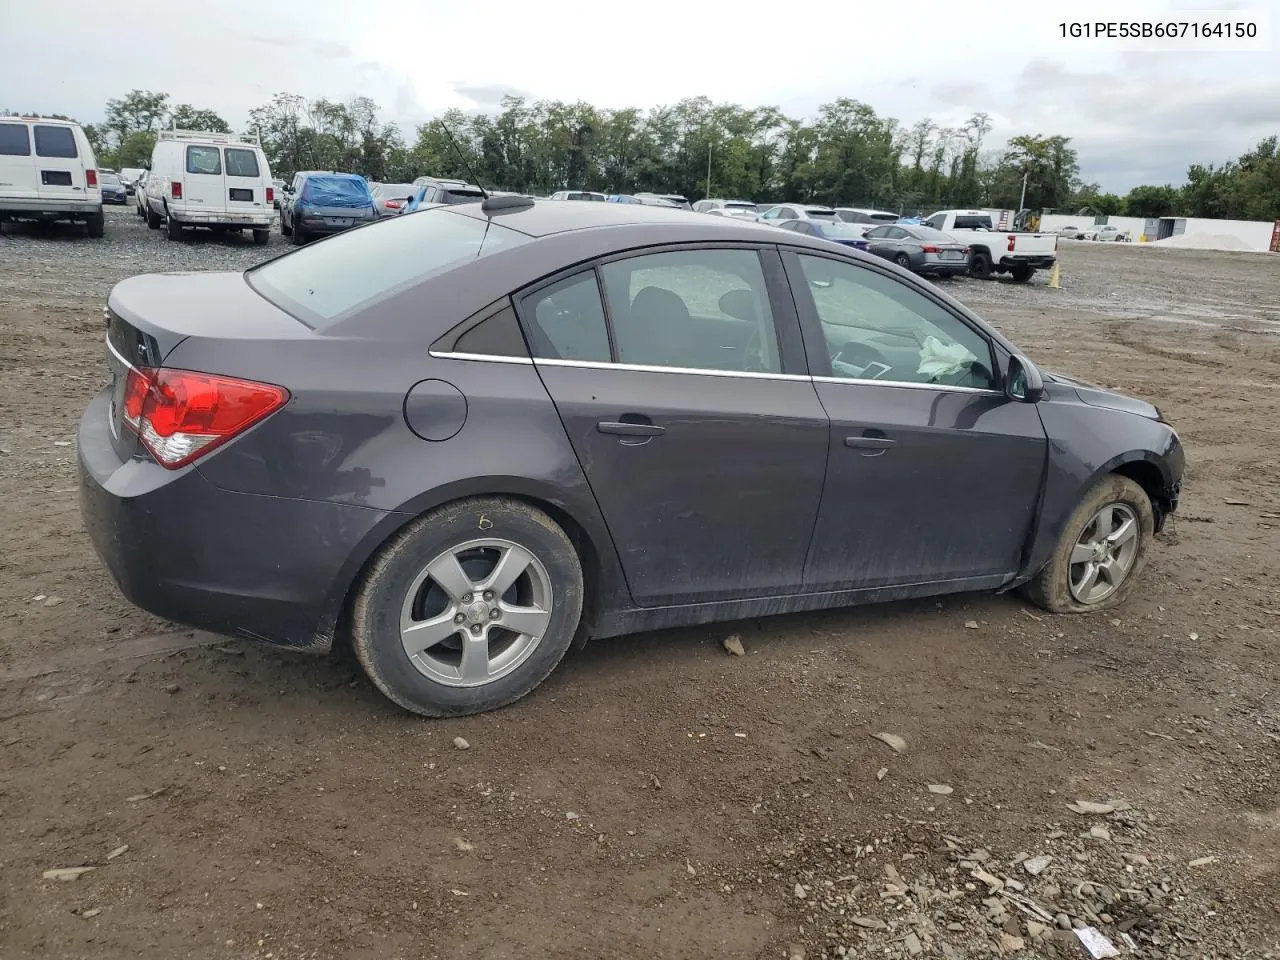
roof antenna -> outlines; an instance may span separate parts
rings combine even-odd
[[[453,147],[457,153],[465,169],[471,177],[473,182],[483,195],[485,200],[489,200],[489,195],[482,185],[467,161],[467,159],[443,120],[437,119],[437,123],[441,126]]]
[[[532,200],[524,196],[512,195],[491,196],[482,185],[467,161],[465,156],[443,120],[437,119],[437,123],[441,126],[475,185],[481,191],[483,198],[480,210],[487,216],[491,216],[496,213],[518,209],[525,209],[534,205]]]

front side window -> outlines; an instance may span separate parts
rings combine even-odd
[[[611,358],[607,325],[595,272],[589,270],[539,290],[524,300],[523,309],[530,346],[535,357],[543,359],[609,362]]]
[[[222,171],[221,151],[217,147],[197,146],[187,146],[185,170],[188,174],[209,175],[221,175]]]
[[[613,327],[618,363],[743,372],[781,372],[778,340],[759,257],[754,250],[704,249],[652,254],[607,263],[600,269]]]
[[[990,346],[987,339],[940,305],[899,280],[855,264],[806,255],[797,256],[814,303],[831,360],[832,375],[839,378],[959,386],[987,389],[996,389]]]
[[[0,156],[30,156],[30,141],[27,125],[20,123],[0,123]]]
[[[225,148],[226,167],[228,176],[252,178],[258,178],[260,174],[256,151],[240,148]]]
[[[36,153],[39,157],[75,159],[78,155],[73,133],[70,128],[61,126],[35,125],[33,129]]]

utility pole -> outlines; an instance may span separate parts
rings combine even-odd
[[[708,148],[708,161],[707,170],[706,193],[706,197],[710,199],[711,189],[712,152],[712,145],[709,141]]]
[[[1023,180],[1018,213],[1025,209],[1025,199],[1029,173],[1029,171],[1025,171]]]

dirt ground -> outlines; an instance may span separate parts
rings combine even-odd
[[[74,432],[82,407],[105,380],[100,308],[111,283],[175,249],[120,213],[101,242],[5,228],[0,260],[0,958],[116,958],[763,958],[859,956],[1084,956],[1055,926],[1097,926],[1127,957],[1280,957],[1280,574],[1280,258],[1064,242],[1062,288],[958,281],[947,287],[1002,328],[1046,367],[1154,400],[1181,431],[1189,462],[1182,508],[1158,542],[1140,594],[1112,614],[1053,618],[1010,596],[964,596],[627,637],[572,653],[546,684],[510,709],[471,719],[427,722],[393,708],[345,658],[306,658],[185,630],[130,608],[100,566],[81,527],[75,493]],[[262,251],[194,241],[180,255],[244,266]],[[74,880],[43,879],[46,869],[95,867]],[[748,655],[729,657],[720,640],[738,631]],[[871,736],[882,731],[906,739],[901,753]],[[1107,803],[1094,814],[1069,809],[1076,800]]]

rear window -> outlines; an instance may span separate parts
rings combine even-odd
[[[833,211],[829,210],[806,208],[805,213],[810,219],[833,222],[838,219],[836,215]]]
[[[199,146],[187,146],[186,155],[186,172],[191,174],[214,175],[221,175],[222,171],[221,152],[217,147]]]
[[[442,191],[438,202],[449,204],[463,203],[484,200],[484,194],[477,190],[452,189]]]
[[[241,148],[225,148],[225,155],[227,176],[254,178],[259,177],[259,167],[256,152],[252,150]]]
[[[0,123],[0,155],[13,156],[30,156],[30,141],[26,125],[14,123]]]
[[[318,175],[306,177],[301,193],[301,200],[308,205],[319,207],[345,207],[354,208],[371,206],[372,199],[367,182],[363,178],[356,176]]]
[[[993,229],[992,219],[988,216],[982,215],[956,215],[953,227],[955,229],[984,229],[989,230]]]
[[[35,125],[33,129],[37,156],[56,158],[76,158],[78,154],[74,136],[71,129],[67,127],[57,126]]]
[[[734,210],[743,210],[755,212],[757,208],[755,204],[744,201],[727,201],[723,204],[725,209]]]
[[[431,208],[411,216],[387,218],[368,226],[340,234],[255,267],[245,274],[252,288],[267,300],[313,327],[322,326],[449,268],[528,241],[529,237],[494,223],[448,212],[446,208]]]
[[[120,177],[113,173],[100,173],[100,179],[103,184],[112,185],[119,185],[121,181]]]

